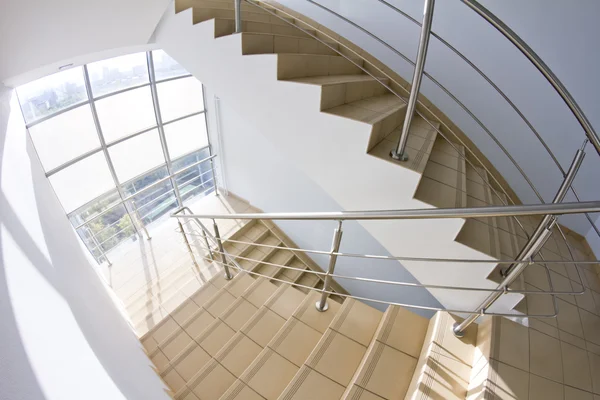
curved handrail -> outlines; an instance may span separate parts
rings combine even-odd
[[[528,59],[544,76],[557,92],[576,118],[585,132],[588,138],[600,156],[600,138],[593,128],[586,116],[570,93],[558,78],[530,46],[524,41],[511,29],[497,17],[482,5],[475,0],[460,0],[466,5],[487,21],[501,33],[517,47]]]
[[[444,45],[458,56],[483,78],[511,107],[519,116],[536,137],[559,170],[564,178],[566,172],[546,142],[533,125],[502,90],[496,85],[494,81],[490,78],[461,52],[435,32],[431,31],[430,34],[440,41]],[[545,202],[539,191],[525,172],[508,151],[497,138],[481,120],[475,115],[449,90],[430,74],[424,70],[423,74],[427,77],[465,111],[486,133],[494,142],[511,162],[530,187],[540,202],[545,203]],[[411,65],[415,67],[415,62],[391,45],[379,37],[363,27],[333,10],[313,0],[305,0],[308,2],[334,15],[340,19],[360,30],[386,47]],[[378,1],[406,18],[413,23],[420,27],[423,24],[417,20],[398,8],[384,0],[376,0]],[[594,223],[590,215],[586,213],[585,216],[600,238],[600,230]],[[574,187],[570,187],[577,201],[582,201]]]

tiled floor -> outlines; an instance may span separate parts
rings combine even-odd
[[[495,364],[498,380],[495,384],[497,391],[503,393],[497,398],[539,399],[560,400],[579,399],[596,400],[600,399],[600,281],[597,266],[591,265],[580,265],[581,282],[576,273],[575,266],[568,264],[549,265],[551,278],[555,291],[581,291],[585,286],[585,293],[581,295],[557,295],[558,316],[556,319],[548,318],[529,318],[522,321],[523,325],[502,317],[497,327],[500,339],[495,353],[491,357]],[[528,267],[525,273],[526,290],[550,290],[547,275],[542,266],[535,264]],[[528,295],[521,306],[520,311],[540,314],[553,312],[551,296]],[[580,259],[592,259],[592,255],[582,248],[575,248]]]
[[[140,336],[187,298],[185,287],[189,286],[190,294],[215,274],[218,269],[216,265],[196,256],[199,269],[195,267],[185,245],[181,233],[177,232],[178,225],[176,219],[165,216],[147,227],[151,240],[141,239],[137,236],[119,245],[107,254],[112,263],[110,267],[105,264],[100,266],[102,275],[117,296],[122,302]],[[191,200],[186,204],[194,213],[235,213],[257,211],[249,205],[231,196],[209,194],[205,197]],[[233,220],[217,220],[222,238],[226,238],[239,229],[247,221]],[[203,242],[197,240],[193,245],[199,251]],[[205,226],[212,229],[212,222],[202,220]]]

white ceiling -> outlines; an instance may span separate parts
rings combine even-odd
[[[147,45],[151,39],[155,27],[171,0],[4,0],[0,0],[0,81],[10,86],[58,71],[59,66],[72,63],[77,64],[89,61],[88,57],[97,58],[101,54],[106,55],[117,50]]]

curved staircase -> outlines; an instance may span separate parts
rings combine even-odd
[[[590,355],[600,329],[600,305],[595,303],[593,317],[583,315],[575,297],[562,295],[567,317],[559,317],[557,324],[529,320],[522,325],[501,317],[488,317],[479,328],[473,324],[460,340],[450,330],[459,317],[440,310],[430,321],[399,306],[389,306],[384,313],[349,297],[331,296],[328,312],[318,312],[314,305],[320,295],[306,287],[322,287],[322,282],[307,270],[315,269],[290,251],[238,245],[231,241],[224,246],[249,273],[241,271],[228,283],[218,274],[142,337],[142,342],[157,369],[177,400],[234,399],[420,399],[539,398],[542,388],[521,384],[543,378],[556,383],[557,376],[548,376],[531,341],[541,335],[555,347],[570,343],[561,332],[576,336]],[[365,52],[350,50],[346,41],[325,28],[260,1],[261,8],[242,3],[242,33],[235,34],[233,0],[175,0],[175,11],[166,14],[157,31],[160,45],[197,77],[211,84],[221,97],[242,111],[255,126],[265,128],[264,136],[278,149],[291,149],[288,158],[330,193],[343,209],[455,208],[510,204],[513,193],[500,185],[495,169],[465,150],[471,144],[463,135],[450,136],[447,123],[416,116],[408,140],[409,162],[397,162],[388,157],[399,136],[405,113],[405,102],[380,84],[402,94],[407,85]],[[429,265],[423,275],[423,262],[403,260],[403,264],[421,283],[495,288],[501,278],[498,260],[514,259],[540,220],[532,217],[497,217],[438,222],[408,221],[393,227],[367,222],[361,223],[391,254],[434,257],[460,257],[495,261],[487,263]],[[551,263],[548,276],[541,264],[533,264],[512,289],[548,290],[550,281],[555,290],[579,290],[576,285],[600,288],[595,266],[569,267]],[[584,240],[567,231],[568,247],[556,232],[544,246],[541,255],[552,260],[592,259]],[[508,293],[489,311],[551,313],[553,306],[533,295]],[[463,309],[477,306],[488,293],[476,292],[460,293],[429,289],[445,307]],[[296,246],[266,232],[259,221],[243,234],[247,241],[274,246]],[[553,357],[551,361],[561,363],[560,389],[565,396],[573,390],[600,391],[598,371],[590,373],[597,386],[583,387],[567,378],[567,365]],[[306,267],[306,273],[280,268],[276,265]],[[521,358],[505,340],[520,344]],[[575,332],[577,324],[587,326],[587,331]],[[361,182],[360,187],[348,183],[348,177]],[[523,363],[523,354],[530,355],[532,362]],[[577,267],[583,279],[577,282]],[[256,280],[254,272],[265,276]]]

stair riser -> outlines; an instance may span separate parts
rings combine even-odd
[[[235,16],[233,10],[214,8],[199,8],[193,7],[193,23],[196,24],[212,19],[216,18],[234,20]],[[244,24],[249,22],[262,23],[284,27],[290,27],[289,23],[277,17],[267,13],[264,13],[253,11],[241,11],[241,17]]]
[[[267,33],[305,38],[313,38],[310,34],[304,32],[288,24],[277,24],[252,21],[242,21],[242,32],[259,33]],[[219,18],[215,20],[215,37],[220,37],[230,35],[235,32],[235,24],[233,19],[223,19]],[[310,33],[314,34],[314,31],[307,31]]]
[[[264,34],[243,34],[242,41],[242,51],[244,55],[259,54],[285,53],[298,54],[333,55],[338,55],[335,51],[315,39],[287,36],[279,36]]]
[[[387,93],[387,89],[375,80],[370,81],[363,81],[323,86],[321,94],[321,110],[326,110],[341,105],[346,104],[376,96],[379,96]],[[382,81],[387,84],[389,80],[385,79]]]
[[[346,75],[361,74],[361,69],[342,57],[335,56],[303,55],[281,54],[277,58],[278,66],[277,73],[280,80],[315,76],[334,75]]]

